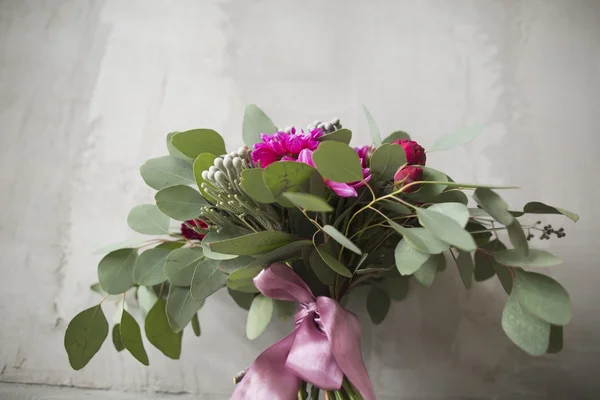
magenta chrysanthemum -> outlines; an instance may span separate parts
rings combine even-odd
[[[270,135],[262,134],[260,136],[263,142],[255,144],[252,153],[252,161],[263,169],[272,163],[280,160],[287,161],[296,161],[301,151],[307,149],[312,151],[316,149],[319,143],[316,139],[323,135],[322,129],[317,128],[307,133],[300,129],[291,128],[290,134],[282,131]]]

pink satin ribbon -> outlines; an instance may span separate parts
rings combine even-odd
[[[231,400],[296,400],[302,380],[308,382],[324,390],[337,390],[341,388],[344,374],[366,400],[375,400],[375,394],[362,358],[360,324],[356,316],[342,307],[336,300],[326,297],[315,297],[302,279],[284,264],[276,263],[264,269],[254,280],[255,285],[262,294],[275,299],[299,302],[299,307],[296,313],[294,330],[287,336],[267,349],[258,356],[234,391]]]

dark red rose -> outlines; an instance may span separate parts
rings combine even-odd
[[[426,165],[426,154],[424,148],[415,141],[400,139],[391,143],[398,144],[403,147],[405,152],[408,165]]]
[[[182,223],[181,228],[181,233],[186,239],[191,240],[202,240],[206,234],[199,233],[187,226],[186,224],[197,227],[202,228],[208,228],[207,224],[200,220],[189,220]]]
[[[399,169],[395,174],[394,179],[395,185],[403,187],[413,182],[418,181],[422,181],[423,173],[422,168],[410,165],[408,165]],[[418,185],[413,185],[405,190],[405,193],[410,193],[418,189]]]

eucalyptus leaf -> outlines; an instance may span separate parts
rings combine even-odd
[[[213,294],[225,286],[228,277],[229,276],[219,269],[219,260],[206,259],[196,266],[193,277],[190,291],[193,298],[197,301],[201,301]]]
[[[422,181],[426,183],[419,184],[419,189],[415,192],[408,194],[408,197],[415,201],[424,202],[429,202],[444,191],[450,183],[447,176],[443,173],[430,167],[421,167],[423,171]],[[440,183],[432,183],[434,182],[442,182]]]
[[[261,141],[260,137],[260,133],[269,134],[277,132],[277,128],[266,114],[257,106],[253,104],[246,105],[244,116],[242,130],[242,134],[244,142],[249,147]]]
[[[202,247],[205,257],[212,259],[221,260],[229,260],[237,258],[239,256],[236,254],[227,254],[219,253],[214,251],[209,248],[209,244],[225,240],[236,238],[244,234],[243,232],[224,229],[221,229],[219,232],[212,230],[208,232],[202,240]]]
[[[208,204],[199,192],[189,186],[181,185],[177,185],[158,191],[155,196],[156,205],[162,213],[176,220],[185,221],[196,218],[201,214],[202,208]]]
[[[200,337],[201,335],[201,329],[199,319],[197,313],[192,317],[191,323],[192,329],[196,337]]]
[[[213,154],[207,153],[202,153],[194,160],[193,165],[193,172],[196,182],[198,188],[203,197],[214,202],[214,199],[211,198],[202,187],[202,183],[211,186],[213,185],[202,177],[202,172],[209,170],[210,167],[214,165],[214,161],[217,157]]]
[[[148,314],[145,320],[145,333],[149,342],[166,356],[172,359],[179,359],[181,352],[183,331],[176,333],[172,330],[169,324],[166,309],[167,302],[160,298],[155,304]]]
[[[406,132],[402,131],[394,131],[383,140],[383,143],[391,143],[398,140],[411,140],[411,139],[410,135]]]
[[[297,303],[292,301],[274,300],[274,307],[277,311],[278,318],[283,321],[289,320],[293,316],[296,311],[297,307]]]
[[[471,288],[473,277],[474,269],[474,265],[473,260],[470,253],[461,251],[455,259],[458,270],[462,281],[464,285],[467,289]]]
[[[547,267],[557,265],[562,263],[561,259],[544,250],[534,249],[530,249],[527,256],[526,256],[520,251],[513,249],[497,251],[493,252],[493,256],[496,261],[501,264],[518,267]]]
[[[466,205],[468,204],[468,197],[461,190],[454,188],[448,188],[429,200],[430,203],[460,203]]]
[[[202,249],[198,247],[192,248],[183,248],[174,250],[167,256],[164,268],[164,272],[171,285],[183,287],[189,287],[192,283],[194,272],[197,266],[202,263],[205,259]]]
[[[429,149],[429,151],[438,151],[451,149],[460,146],[469,142],[476,138],[483,129],[483,125],[476,125],[476,126],[439,137]]]
[[[362,251],[351,241],[342,233],[334,227],[330,225],[323,226],[323,231],[326,233],[337,242],[349,250],[359,255],[362,255]]]
[[[106,293],[114,295],[123,293],[134,285],[133,272],[134,265],[137,257],[137,249],[120,249],[107,254],[100,262],[98,266],[98,277],[100,285]]]
[[[119,326],[119,330],[121,335],[121,340],[125,348],[142,364],[148,366],[149,364],[149,360],[142,341],[141,331],[138,324],[131,314],[124,309]]]
[[[433,232],[436,237],[447,243],[456,247],[461,250],[469,252],[474,251],[477,247],[471,235],[458,224],[455,220],[448,216],[439,212],[428,209],[417,209],[417,214],[422,225],[426,228]]]
[[[377,203],[380,204],[381,208],[394,212],[401,215],[406,215],[411,214],[411,210],[406,206],[398,202],[392,200],[386,199],[383,200]]]
[[[179,332],[183,330],[187,324],[191,321],[193,317],[202,306],[204,302],[202,301],[199,302],[193,299],[188,288],[184,288],[170,285],[166,309],[169,324],[174,332]]]
[[[397,273],[393,274],[395,275],[387,276],[384,281],[384,285],[386,286],[387,292],[390,298],[395,301],[399,301],[403,300],[407,297],[409,290],[409,281],[408,277],[403,276]]]
[[[327,263],[321,257],[317,249],[314,248],[309,257],[309,264],[312,270],[315,274],[320,282],[327,286],[335,285],[335,280],[337,275],[335,271],[329,267]]]
[[[352,132],[347,129],[340,129],[331,133],[320,136],[317,140],[321,142],[326,141],[335,141],[347,144],[349,144],[351,140],[352,136]]]
[[[518,250],[522,252],[525,256],[528,254],[529,248],[527,238],[524,232],[520,223],[517,219],[514,219],[512,223],[507,226],[507,232],[510,240],[514,247]]]
[[[361,161],[354,149],[342,143],[333,141],[327,141],[321,143],[316,151],[313,152],[313,161],[318,172],[324,177],[332,181],[337,182],[346,183],[355,182],[363,180],[363,173]]]
[[[324,243],[316,248],[319,254],[322,259],[332,270],[341,275],[345,277],[352,278],[352,273],[340,262],[331,254],[329,248],[326,243]]]
[[[246,293],[227,288],[229,294],[238,306],[246,310],[249,310],[250,306],[255,295],[254,293]]]
[[[307,211],[320,212],[332,212],[333,208],[323,199],[314,195],[305,193],[288,192],[281,195],[298,207]]]
[[[152,308],[158,299],[158,298],[152,287],[142,286],[137,287],[137,299],[141,314],[144,319]]]
[[[510,295],[512,291],[513,283],[513,278],[511,268],[494,262],[493,267],[500,282],[506,293]]]
[[[579,221],[579,216],[576,214],[562,208],[550,206],[540,202],[528,202],[524,207],[524,212],[531,214],[560,214],[564,215],[575,222]]]
[[[262,270],[262,266],[255,266],[253,267],[245,267],[233,272],[227,277],[226,282],[226,286],[230,289],[240,292],[247,293],[258,293],[258,290],[255,286],[253,280]]]
[[[469,219],[469,210],[465,204],[454,202],[448,202],[444,203],[434,204],[428,208],[428,210],[435,211],[443,214],[451,218],[459,224],[463,228],[465,227]]]
[[[174,250],[183,247],[186,243],[182,241],[166,241],[162,243],[155,247],[155,249],[161,249]]]
[[[273,301],[272,299],[261,294],[258,294],[253,300],[248,313],[246,328],[246,335],[249,340],[254,340],[265,330],[272,318],[273,310]]]
[[[521,306],[539,318],[554,325],[565,325],[570,322],[572,315],[571,302],[568,294],[564,287],[550,277],[536,272],[516,271],[514,284],[511,296],[515,296],[518,300]]]
[[[513,215],[509,212],[507,203],[497,194],[493,191],[486,188],[477,188],[473,197],[477,203],[497,221],[506,226],[510,225],[514,219]]]
[[[256,259],[247,265],[249,267],[253,267],[266,266],[279,261],[285,261],[295,257],[299,256],[303,247],[310,246],[313,242],[309,240],[297,240],[295,241],[280,247]]]
[[[238,255],[254,255],[266,253],[274,250],[280,247],[296,240],[296,236],[280,231],[262,231],[230,239],[209,243],[208,247],[212,250],[219,253]]]
[[[517,346],[530,355],[541,355],[545,353],[548,348],[550,332],[551,327],[549,323],[540,319],[522,307],[514,294],[511,294],[505,306],[502,316],[502,325],[503,329],[507,335]]]
[[[161,157],[155,158],[146,161],[140,168],[140,172],[145,183],[153,189],[159,190],[176,185],[188,185],[194,183],[194,177],[192,167],[188,162],[179,158],[171,156],[165,156]]]
[[[113,326],[112,333],[112,339],[114,347],[117,352],[122,352],[125,348],[121,339],[120,332],[120,324],[117,324]]]
[[[247,266],[254,261],[254,258],[249,256],[242,256],[234,259],[224,260],[218,260],[219,269],[226,274],[230,274],[238,270]]]
[[[133,208],[128,215],[127,222],[130,228],[139,233],[150,235],[163,235],[168,234],[169,225],[170,221],[169,217],[162,213],[157,206],[150,204],[142,204]]]
[[[389,295],[386,291],[376,286],[372,286],[367,296],[366,301],[366,307],[372,322],[377,325],[383,322],[390,308],[391,302]]]
[[[142,253],[135,261],[133,269],[133,275],[134,281],[140,285],[147,286],[151,286],[159,284],[166,280],[166,276],[164,272],[164,267],[168,256],[171,250],[163,248],[153,248]]]
[[[405,240],[401,240],[396,247],[395,252],[395,259],[397,268],[401,275],[411,275],[416,271],[429,259],[429,255],[417,250],[413,247]]]
[[[474,276],[476,281],[484,281],[495,275],[497,264],[493,256],[484,250],[488,250],[492,252],[506,249],[503,243],[498,240],[496,240],[480,245],[480,248],[474,254],[475,266]]]
[[[193,159],[187,156],[174,147],[171,141],[173,136],[179,132],[171,132],[167,134],[166,141],[167,148],[170,155],[179,158],[191,163]]]
[[[276,201],[275,197],[268,188],[263,178],[265,169],[256,168],[254,169],[246,169],[242,171],[241,178],[241,186],[245,193],[257,202],[264,203],[272,203]]]
[[[311,177],[315,171],[310,165],[298,162],[290,161],[280,161],[269,165],[264,171],[263,178],[266,185],[269,190],[278,201],[286,200],[279,197],[285,192],[307,191]],[[293,206],[293,203],[283,203],[284,206]]]
[[[388,221],[394,230],[400,233],[407,242],[409,244],[417,250],[423,253],[430,254],[438,254],[445,250],[449,250],[449,245],[436,238],[431,231],[425,228],[416,227],[410,228],[406,228],[392,221]]]
[[[224,141],[220,134],[211,129],[194,129],[175,134],[172,138],[171,141],[174,147],[188,157],[195,159],[202,153],[208,153],[216,155],[221,155],[226,153],[226,150]]]
[[[362,105],[363,108],[371,136],[372,137],[374,146],[377,147],[381,146],[382,142],[379,130],[375,121],[372,115],[366,106]]]
[[[547,351],[547,353],[551,354],[555,354],[561,351],[563,347],[563,326],[551,325],[549,341],[549,345]]]
[[[100,304],[98,304],[79,313],[71,320],[66,330],[64,340],[64,346],[67,353],[70,365],[75,370],[79,370],[86,366],[93,357],[100,349],[102,345],[108,336],[109,326]]]
[[[413,274],[414,278],[423,286],[428,287],[432,284],[434,279],[437,272],[445,267],[445,258],[443,254],[434,254],[429,256],[429,257]]]
[[[404,150],[400,145],[394,144],[383,144],[375,150],[370,161],[370,167],[372,172],[376,174],[378,180],[392,180],[395,174],[400,167],[406,163],[406,155]]]

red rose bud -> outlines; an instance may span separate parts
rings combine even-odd
[[[204,228],[208,228],[207,224],[200,220],[189,220],[181,224],[181,233],[186,239],[191,240],[202,240],[206,234],[199,233],[187,226],[190,225],[195,227]]]
[[[398,144],[403,147],[405,152],[408,165],[426,165],[426,154],[424,148],[415,141],[400,139],[391,143]]]
[[[394,179],[395,185],[403,187],[413,182],[422,181],[423,174],[423,170],[422,168],[410,165],[408,165],[399,169],[395,174]],[[405,190],[405,193],[410,193],[418,189],[418,185],[413,185]]]

